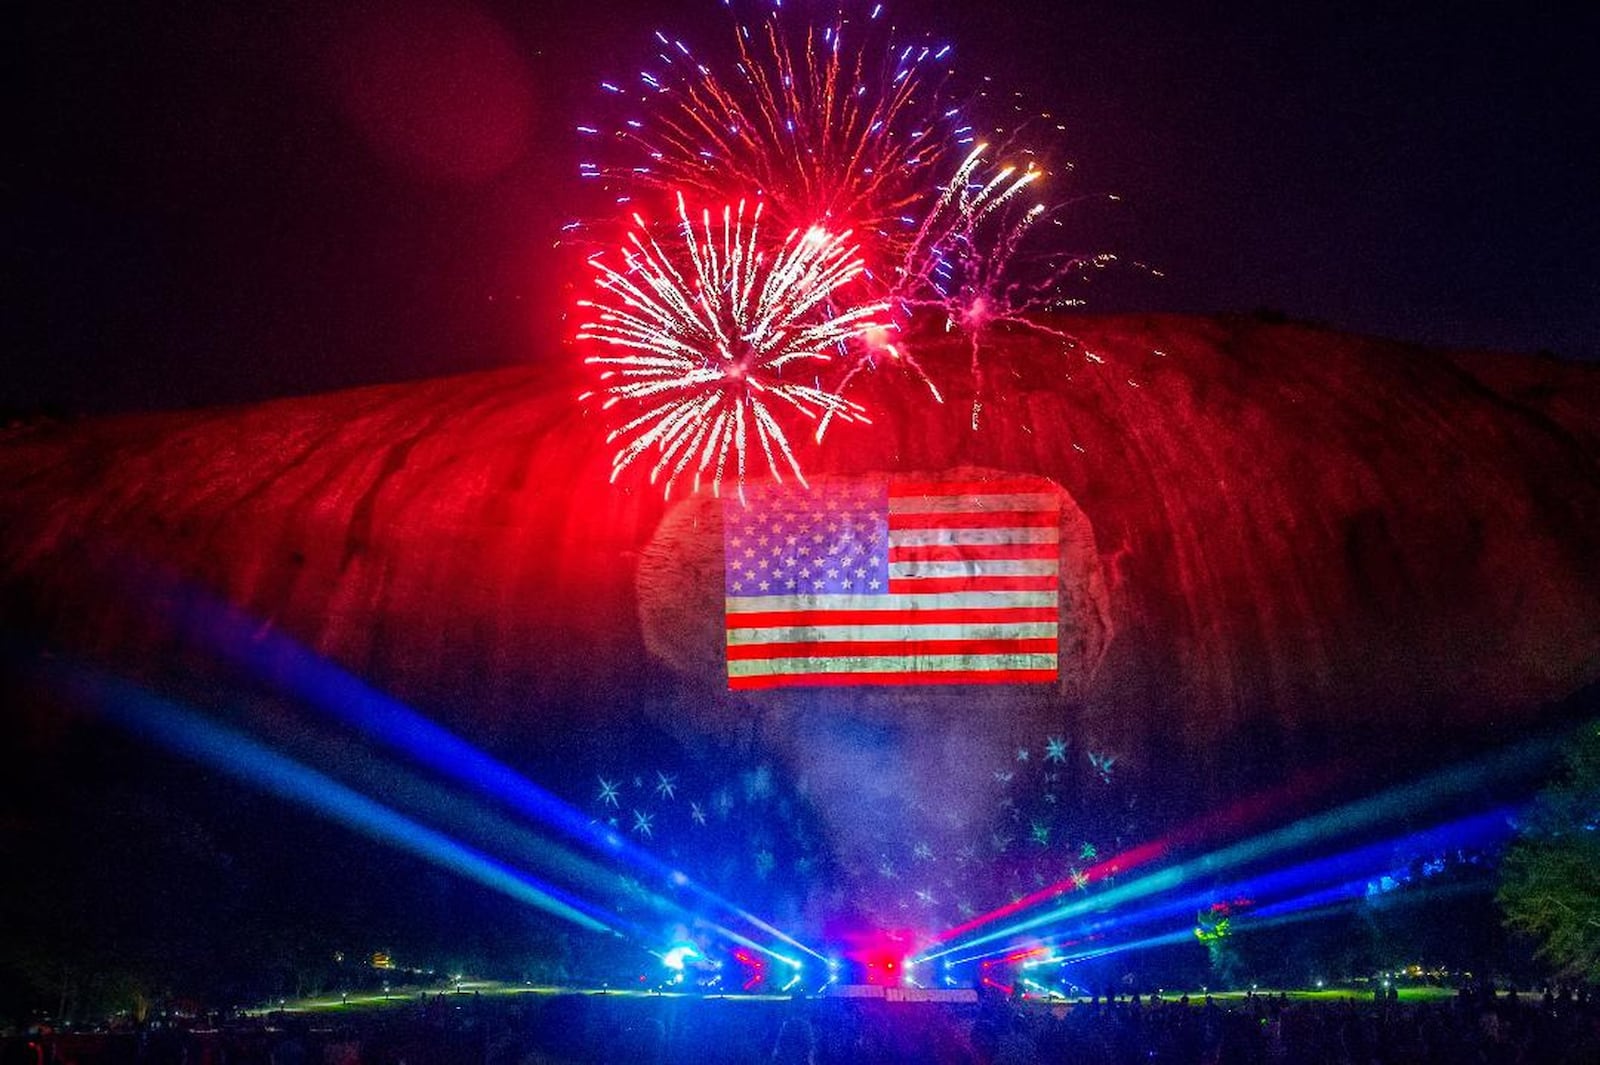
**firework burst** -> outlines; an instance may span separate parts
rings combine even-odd
[[[833,297],[864,269],[848,230],[833,235],[817,227],[795,229],[774,245],[761,231],[762,204],[747,213],[745,201],[723,208],[717,223],[708,209],[693,223],[681,193],[676,199],[680,225],[675,239],[659,242],[638,214],[618,269],[595,256],[599,297],[581,302],[594,316],[580,328],[578,339],[606,349],[585,361],[599,367],[604,409],[624,408],[627,419],[607,436],[617,446],[611,480],[645,456],[655,455],[648,478],[669,493],[678,479],[688,473],[696,490],[707,477],[714,492],[730,474],[743,492],[752,435],[773,478],[782,481],[785,469],[803,484],[805,479],[783,422],[797,416],[819,425],[824,418],[867,422],[864,408],[819,385],[800,379],[828,364],[852,339],[886,327],[887,301],[849,304]]]
[[[926,42],[901,44],[877,21],[881,4],[862,22],[839,21],[788,35],[774,13],[753,30],[747,24],[736,27],[737,59],[725,74],[699,60],[685,44],[658,32],[660,72],[640,71],[637,95],[613,81],[601,83],[606,92],[637,101],[640,108],[608,133],[595,124],[579,127],[619,158],[581,164],[582,176],[601,180],[621,203],[648,191],[683,190],[698,200],[715,202],[733,195],[761,195],[779,225],[802,227],[818,224],[869,234],[890,264],[913,232],[953,152],[976,136],[944,89],[949,46]]]
[[[1046,174],[1038,166],[988,165],[985,155],[989,146],[980,143],[966,155],[921,222],[899,268],[894,285],[896,304],[905,317],[919,310],[942,314],[947,331],[960,333],[968,344],[973,385],[973,425],[976,429],[984,397],[985,375],[980,356],[982,337],[994,325],[1008,325],[1056,337],[1072,348],[1078,344],[1074,335],[1037,317],[1036,312],[1080,306],[1083,301],[1066,295],[1072,286],[1116,260],[1111,254],[1083,255],[1061,251],[1036,231],[1041,224],[1062,225],[1053,215],[1064,205],[1048,205],[1028,195]]]
[[[1081,254],[1065,252],[1048,239],[1039,240],[1039,225],[1062,226],[1058,214],[1068,203],[1047,204],[1021,195],[1046,175],[1037,165],[984,168],[986,145],[980,143],[967,155],[920,226],[901,267],[896,288],[903,300],[914,306],[934,306],[944,310],[953,325],[974,333],[996,319],[1019,322],[1026,312],[1079,306],[1082,301],[1063,295],[1070,284],[1116,260],[1110,253]]]
[[[1053,272],[1044,284],[1021,277],[1015,268],[1034,223],[1047,214],[1047,207],[1023,195],[1045,174],[1037,166],[989,165],[985,157],[989,145],[980,143],[968,152],[926,208],[888,285],[894,306],[903,320],[919,310],[941,312],[948,329],[961,331],[972,345],[972,372],[981,392],[981,366],[978,360],[978,336],[994,321],[1014,321],[1028,325],[1022,314],[1034,308],[1063,276]],[[842,389],[861,371],[875,368],[886,359],[903,365],[926,384],[936,400],[944,400],[937,386],[904,346],[888,341],[865,345],[841,384]]]
[[[866,16],[795,28],[774,12],[755,24],[735,24],[736,52],[729,63],[704,63],[682,42],[658,31],[658,62],[631,81],[601,82],[619,109],[612,123],[579,126],[594,142],[593,160],[580,164],[581,175],[605,188],[618,205],[650,202],[673,189],[701,204],[760,199],[776,229],[860,233],[859,267],[808,306],[828,316],[834,308],[886,301],[892,312],[876,331],[863,328],[861,342],[832,349],[843,365],[831,393],[836,401],[859,374],[885,367],[907,374],[943,403],[941,388],[905,341],[916,318],[939,320],[969,348],[973,429],[987,395],[984,341],[997,328],[1021,328],[1058,338],[1068,355],[1081,346],[1073,335],[1035,313],[1079,306],[1067,293],[1114,257],[1061,251],[1062,204],[1037,202],[1046,172],[1018,133],[991,128],[1007,145],[992,155],[950,90],[946,44],[897,42],[875,4]],[[821,431],[850,411],[848,405],[811,403]],[[608,224],[601,217],[582,227],[603,244]],[[681,452],[653,471],[673,482]],[[1025,158],[1023,167],[995,162],[995,158]],[[1022,125],[1035,130],[1047,114],[1027,119]],[[623,467],[640,456],[623,451]],[[1013,119],[1024,108],[1012,99]],[[978,107],[987,89],[968,102]],[[793,467],[792,451],[778,450]]]

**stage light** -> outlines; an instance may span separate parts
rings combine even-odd
[[[662,962],[667,968],[681,973],[685,968],[686,962],[703,958],[701,953],[693,944],[677,944],[661,955]]]

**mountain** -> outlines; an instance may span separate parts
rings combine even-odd
[[[741,737],[824,779],[859,728],[875,729],[885,771],[935,782],[954,768],[1059,728],[1111,750],[1183,752],[1215,760],[1241,730],[1253,730],[1274,758],[1316,758],[1345,731],[1380,725],[1400,744],[1447,743],[1536,721],[1541,707],[1600,679],[1600,371],[1547,358],[1432,350],[1260,318],[1072,317],[983,337],[980,386],[965,342],[935,332],[909,346],[945,399],[938,403],[919,374],[887,364],[858,379],[872,425],[838,424],[800,456],[815,485],[887,474],[1044,477],[1063,490],[1062,676],[1058,685],[729,691],[722,669],[721,501],[702,494],[668,501],[633,468],[611,485],[605,418],[582,405],[571,356],[523,367],[216,409],[13,426],[0,441],[0,603],[9,637],[149,680],[189,668],[205,657],[171,614],[186,596],[226,603],[259,632],[289,636],[355,674],[488,742],[537,746],[542,738],[643,720],[682,739]]]

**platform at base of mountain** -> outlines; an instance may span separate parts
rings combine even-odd
[[[830,986],[824,997],[836,998],[879,999],[890,1002],[905,1003],[971,1004],[977,1002],[977,992],[971,988],[941,989],[854,984]]]

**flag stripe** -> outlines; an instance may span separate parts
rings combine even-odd
[[[1047,607],[1053,611],[1057,604],[1056,594],[1040,592],[997,593],[878,594],[856,594],[730,596],[725,599],[731,625],[736,615],[776,612],[809,611],[881,611],[888,613],[940,609],[988,608],[1002,610],[1006,608]]]
[[[827,625],[727,630],[729,647],[768,643],[815,642],[833,642],[855,640],[879,642],[892,640],[925,641],[976,640],[999,638],[1056,638],[1059,626],[1053,621],[994,625],[901,624],[885,625]]]
[[[1056,668],[1055,653],[1020,653],[1016,654],[935,654],[925,655],[813,656],[752,660],[733,660],[728,663],[730,677],[769,674],[795,675],[814,672],[837,673],[867,673],[893,671],[914,672],[938,672],[984,670],[1042,670]]]
[[[1057,543],[1059,539],[1059,527],[1052,526],[1035,528],[962,529],[940,528],[889,530],[888,541],[891,547],[931,545],[995,545],[1013,543]]]
[[[903,515],[918,513],[991,512],[1059,511],[1059,501],[1055,495],[1043,493],[1014,493],[970,496],[952,496],[890,497],[888,507],[892,524],[898,524]]]
[[[1059,544],[1046,543],[972,544],[891,544],[888,556],[890,563],[909,561],[944,561],[1030,558],[1053,559],[1059,556]]]
[[[916,560],[890,563],[889,570],[890,579],[899,578],[972,576],[1034,576],[1055,575],[1058,565],[1056,558],[1045,559],[996,559],[977,561],[930,561]]]
[[[891,480],[888,485],[888,495],[890,499],[918,496],[979,496],[999,494],[1040,494],[1041,482],[1035,479],[1012,479],[991,481],[944,481],[928,482]]]
[[[1041,576],[991,576],[931,578],[895,578],[890,580],[888,587],[891,593],[946,592],[1048,591],[1057,587],[1058,577],[1052,574]]]
[[[1036,670],[946,671],[919,674],[898,672],[856,673],[814,673],[806,675],[764,675],[729,677],[729,688],[734,690],[757,689],[798,686],[900,686],[989,684],[1054,683],[1057,678],[1057,669],[1053,668]]]
[[[979,656],[1027,653],[1057,654],[1058,640],[1053,636],[1046,638],[1021,639],[923,640],[849,640],[833,641],[821,640],[777,643],[730,644],[727,649],[729,661],[789,658],[808,658],[814,660],[843,655],[921,658],[925,656]]]
[[[951,529],[1057,527],[1059,523],[1059,514],[1055,511],[970,511],[951,513],[909,513],[892,515],[891,529],[920,529],[935,528],[943,530]]]

